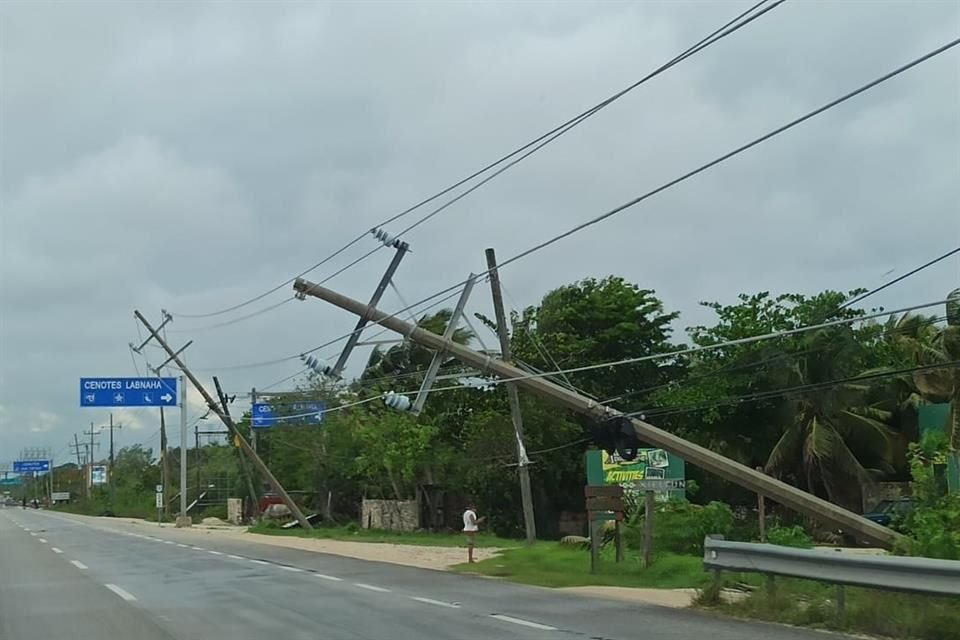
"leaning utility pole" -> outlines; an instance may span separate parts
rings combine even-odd
[[[225,413],[178,356],[139,311],[135,311],[135,317],[149,330],[151,339],[156,339],[163,349],[169,354],[170,358],[183,372],[204,399],[209,409],[218,416],[238,443],[243,451],[247,454],[259,473],[265,478],[272,488],[280,497],[303,528],[308,530],[313,528],[300,509],[262,460],[253,450],[248,441],[240,434],[231,418]],[[186,440],[186,427],[185,420],[182,426],[183,444]],[[181,480],[185,483],[185,464],[181,471]],[[183,397],[187,396],[184,389]]]
[[[527,543],[533,543],[536,538],[535,516],[528,468],[529,462],[523,440],[523,430],[522,415],[517,387],[513,382],[506,382],[506,387],[513,426],[517,453],[523,514]],[[510,337],[502,298],[502,294],[497,267],[495,252],[493,248],[487,248],[485,252],[493,300],[497,330],[501,348],[501,357],[504,362],[512,365]]]
[[[856,534],[865,541],[890,549],[902,536],[891,530],[827,501],[682,438],[637,418],[628,418],[638,439],[674,454],[710,473],[766,497],[798,512]],[[326,301],[391,330],[418,344],[433,350],[442,350],[461,361],[476,368],[483,374],[492,374],[504,380],[513,381],[528,390],[593,420],[626,417],[621,412],[547,380],[541,374],[533,374],[423,329],[378,309],[301,278],[297,278],[293,287],[301,299],[309,295]]]
[[[251,502],[251,512],[254,518],[259,519],[260,513],[258,501],[258,497],[252,477],[251,471],[242,450],[238,450],[238,458],[240,463],[241,471],[244,476]],[[226,396],[223,392],[218,377],[214,375],[213,379],[219,400],[224,412],[227,417],[231,417]],[[252,413],[251,415],[251,424],[252,426]],[[253,430],[251,426],[251,435]]]
[[[177,519],[176,526],[180,527],[192,525],[187,512],[187,390],[183,374],[179,378],[180,396],[180,468],[179,472],[180,496],[180,513]],[[177,364],[183,367],[178,359]],[[158,376],[160,367],[156,369]],[[176,358],[176,354],[172,353],[173,357]],[[157,335],[158,342],[161,339]],[[199,486],[197,490],[199,496]],[[161,343],[166,346],[165,342]]]

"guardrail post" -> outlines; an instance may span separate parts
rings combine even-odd
[[[840,584],[837,587],[837,595],[836,599],[837,607],[837,614],[838,618],[843,619],[845,612],[845,589],[844,585]]]
[[[774,574],[766,574],[766,592],[769,597],[774,597],[776,594],[776,585],[775,578]]]

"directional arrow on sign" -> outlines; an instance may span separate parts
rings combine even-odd
[[[173,400],[173,396],[169,393],[167,393],[161,396],[160,395],[160,399],[164,401],[165,403],[169,403]]]

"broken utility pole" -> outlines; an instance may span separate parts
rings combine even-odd
[[[522,505],[527,543],[532,544],[536,538],[535,516],[528,468],[529,462],[523,440],[523,430],[522,415],[517,387],[513,382],[506,382],[506,387],[514,433],[517,453]],[[512,365],[510,337],[502,298],[502,294],[494,248],[488,248],[485,252],[494,306],[497,331],[501,348],[501,357],[504,362]]]
[[[862,540],[890,549],[901,536],[895,532],[827,501],[716,453],[638,419],[630,418],[638,439],[674,454],[706,471],[754,492],[759,493],[793,510],[858,535]],[[552,400],[560,405],[598,421],[624,415],[618,411],[516,367],[458,344],[363,303],[298,277],[293,286],[300,297],[310,296],[319,298],[394,331],[412,341],[434,350],[442,350],[485,373],[515,382],[526,389]]]
[[[178,355],[156,331],[139,311],[135,309],[135,317],[143,324],[150,334],[170,356],[170,360],[175,363],[201,395],[210,410],[218,416],[244,452],[249,456],[250,460],[276,493],[280,496],[292,514],[304,529],[313,529],[311,525],[297,505],[262,460],[254,451],[246,439],[240,434],[232,420],[224,411],[181,360]],[[184,397],[187,389],[183,389]]]

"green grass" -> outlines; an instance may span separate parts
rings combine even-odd
[[[588,550],[564,546],[554,542],[543,542],[533,545],[508,549],[494,558],[471,564],[462,564],[454,567],[455,571],[503,578],[514,582],[551,587],[566,587],[591,585],[633,587],[668,588],[701,587],[709,582],[710,576],[704,573],[702,559],[698,557],[664,553],[657,555],[649,568],[642,569],[638,553],[627,550],[624,562],[615,564],[613,547],[603,548],[597,574],[590,574],[590,556]]]
[[[850,587],[846,587],[846,608],[842,616],[837,612],[836,602],[837,586],[803,580],[778,579],[775,593],[771,595],[761,588],[745,600],[734,603],[722,603],[710,608],[729,615],[832,630],[865,633],[896,638],[923,640],[960,640],[960,601]]]
[[[312,538],[355,541],[360,542],[449,547],[465,546],[465,540],[462,534],[435,533],[418,531],[414,532],[406,532],[360,529],[353,525],[338,527],[317,527],[309,531],[298,528],[292,529],[283,529],[273,525],[261,523],[249,529],[251,533]],[[483,548],[507,548],[521,545],[522,541],[502,538],[489,534],[480,533],[476,538],[476,546]]]

